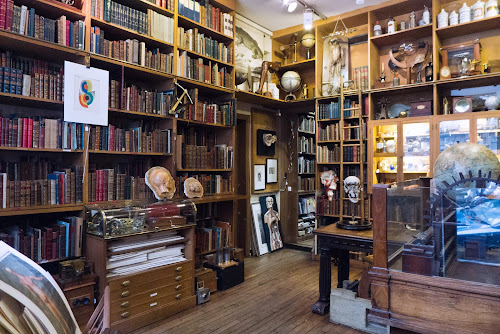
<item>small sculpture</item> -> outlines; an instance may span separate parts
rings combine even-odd
[[[356,203],[359,201],[359,197],[361,190],[360,180],[358,177],[354,176],[348,176],[344,181],[344,190],[347,195],[349,199],[352,203]]]
[[[500,100],[497,96],[493,95],[491,96],[489,96],[485,101],[485,105],[488,110],[497,110],[500,105]]]
[[[151,168],[146,172],[145,176],[145,180],[146,184],[153,192],[156,198],[159,200],[171,199],[174,195],[176,190],[175,182],[169,171],[165,168],[160,166],[156,166]]]
[[[264,146],[271,147],[277,140],[277,136],[271,133],[266,133],[264,134],[263,135],[263,143],[266,145]]]
[[[334,171],[330,170],[323,172],[320,177],[322,185],[326,188],[326,190],[329,201],[332,201],[334,193],[334,192],[337,188],[337,183],[339,179]]]
[[[189,198],[200,198],[202,197],[204,192],[202,184],[195,178],[193,177],[188,177],[184,182],[184,194]]]
[[[387,111],[388,101],[386,98],[382,98],[378,103],[378,107],[380,108],[380,114],[378,119],[389,119]]]

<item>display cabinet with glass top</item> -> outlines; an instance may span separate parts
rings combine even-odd
[[[423,178],[402,182],[392,185],[375,185],[373,190],[374,222],[374,247],[375,251],[374,266],[370,273],[373,308],[368,316],[371,321],[421,333],[497,333],[500,313],[500,222],[500,181],[487,171],[480,173],[479,167],[469,173],[449,176],[452,181],[445,183],[438,179]]]

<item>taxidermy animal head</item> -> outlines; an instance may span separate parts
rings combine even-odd
[[[265,145],[269,147],[277,141],[277,136],[270,133],[265,133],[267,134],[263,134],[263,141]]]

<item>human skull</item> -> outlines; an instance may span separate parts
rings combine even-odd
[[[354,176],[348,176],[344,181],[344,188],[345,192],[348,196],[349,200],[354,203],[357,203],[359,200],[359,195],[361,191],[360,179],[358,177]]]

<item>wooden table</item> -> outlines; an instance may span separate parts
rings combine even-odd
[[[319,290],[320,296],[317,302],[313,305],[312,309],[313,313],[323,315],[329,312],[331,287],[331,257],[336,258],[338,266],[338,288],[342,288],[342,282],[349,279],[349,252],[353,251],[373,253],[373,230],[356,231],[339,229],[335,223],[327,226],[316,229],[313,233],[317,236],[318,242],[318,250],[320,256]]]

